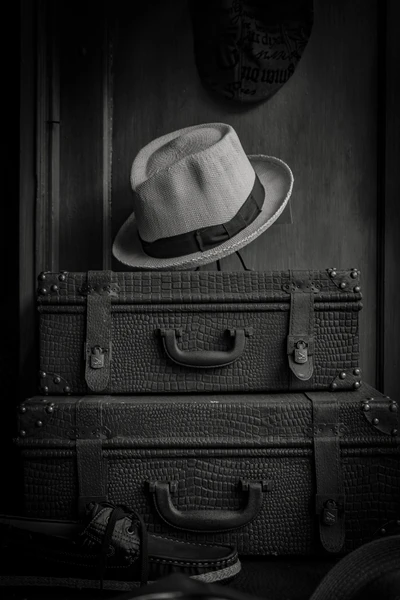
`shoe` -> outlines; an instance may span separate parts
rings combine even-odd
[[[240,571],[241,566],[236,550],[228,546],[190,543],[148,533],[142,517],[135,512],[120,506],[93,503],[87,506],[87,513],[82,522],[37,519],[0,515],[0,586],[58,586],[80,588],[95,588],[128,591],[175,573],[181,573],[195,579],[211,583],[231,579]]]

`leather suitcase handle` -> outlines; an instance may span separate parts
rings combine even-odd
[[[222,510],[207,510],[179,511],[174,505],[170,494],[177,482],[167,482],[157,481],[149,483],[149,488],[152,493],[155,508],[160,517],[169,525],[175,528],[192,532],[218,532],[231,530],[239,528],[251,522],[258,515],[263,503],[263,492],[271,490],[271,481],[240,481],[241,488],[248,491],[247,502],[244,508],[238,511]]]
[[[234,340],[232,349],[228,351],[184,351],[179,348],[177,344],[177,337],[181,336],[181,331],[173,329],[159,330],[163,340],[163,344],[165,352],[170,359],[176,363],[182,366],[201,368],[214,368],[223,367],[233,363],[244,353],[246,347],[247,337],[251,336],[253,332],[252,328],[229,330],[230,335]]]

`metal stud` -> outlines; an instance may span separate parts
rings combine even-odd
[[[358,274],[357,270],[355,269],[351,271],[350,276],[353,278],[357,278]]]
[[[45,272],[41,272],[38,277],[39,280],[43,281],[46,279],[46,275]]]
[[[39,293],[42,295],[46,295],[48,291],[47,288],[43,287],[41,288],[39,288]]]
[[[331,389],[336,389],[338,387],[337,383],[333,382],[331,385]]]
[[[361,381],[355,381],[353,385],[354,389],[356,389],[360,388],[361,384]]]
[[[35,423],[35,424],[37,427],[41,427],[43,426],[43,422],[41,420],[37,420]]]
[[[360,286],[355,286],[354,288],[354,292],[358,293],[358,291],[359,293],[361,289]]]
[[[397,436],[398,432],[398,431],[395,427],[393,430],[392,428],[391,435],[393,436]]]
[[[71,389],[69,386],[65,386],[64,388],[64,392],[66,393],[70,393]]]
[[[52,290],[50,291],[56,292],[58,290],[58,286],[56,284],[52,284],[50,289]]]
[[[59,376],[55,376],[53,380],[55,384],[59,384],[61,382],[61,378]]]
[[[42,378],[46,378],[47,376],[46,372],[42,371],[39,371],[39,377]]]
[[[24,430],[20,430],[19,435],[22,437],[26,436],[26,431]]]
[[[346,378],[346,372],[342,371],[344,372],[342,372],[339,374],[339,378],[343,380],[344,379]]]
[[[345,283],[344,281],[340,283],[340,288],[343,289],[345,288],[347,284],[346,285],[346,281]]]
[[[386,535],[386,530],[387,529],[383,528],[380,530],[380,534],[382,535]]]
[[[379,423],[379,419],[378,418],[374,418],[373,420],[373,424],[376,425],[380,424]]]
[[[396,402],[394,401],[392,401],[389,407],[389,410],[393,412],[397,412],[398,408],[398,406]]]
[[[42,389],[43,393],[47,394],[49,391],[49,390],[48,386],[46,386],[42,387]]]
[[[356,376],[359,376],[361,372],[359,368],[358,367],[353,370],[353,374]]]
[[[59,281],[63,282],[67,279],[66,278],[65,274],[60,274],[58,278],[59,280]]]
[[[396,521],[396,525],[399,526],[400,526],[400,519]]]
[[[54,412],[54,408],[51,406],[47,406],[46,408],[46,412],[50,414]]]
[[[19,408],[19,412],[23,414],[24,413],[26,413],[27,409],[24,405],[21,405]]]
[[[363,411],[367,412],[368,411],[371,409],[371,406],[367,403],[363,405]]]
[[[337,276],[337,271],[333,269],[330,274],[331,277],[333,278]]]

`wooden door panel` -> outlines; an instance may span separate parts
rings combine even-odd
[[[83,270],[103,267],[103,72],[104,17],[100,8],[100,13],[88,4],[82,3],[80,9],[76,12],[70,9],[68,2],[59,2],[57,21],[62,24],[60,31],[60,113],[61,117],[60,140],[60,157],[59,264],[62,269],[71,270],[77,265]]]
[[[38,195],[37,220],[39,231],[37,238],[37,271],[49,269],[80,270],[108,268],[110,261],[110,201],[111,111],[110,67],[105,4],[95,5],[89,0],[81,2],[61,0],[57,3],[41,2],[41,24],[39,40],[38,156]]]

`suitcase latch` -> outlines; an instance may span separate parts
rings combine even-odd
[[[320,515],[321,524],[329,527],[335,525],[339,522],[340,516],[344,509],[345,499],[343,495],[331,495],[329,496],[316,494],[316,513]]]
[[[324,505],[322,513],[322,521],[324,525],[332,526],[336,524],[338,517],[338,510],[336,502],[333,500],[328,500]]]
[[[294,351],[294,361],[299,364],[307,363],[308,359],[308,345],[304,340],[300,340],[295,344]]]
[[[90,364],[91,368],[98,369],[103,368],[104,366],[104,352],[102,348],[98,346],[97,346],[91,349],[90,361]]]
[[[96,346],[89,348],[86,345],[86,359],[89,360],[90,367],[94,369],[100,369],[104,368],[105,364],[105,354],[111,351],[109,350],[111,349],[103,348],[100,346]]]

